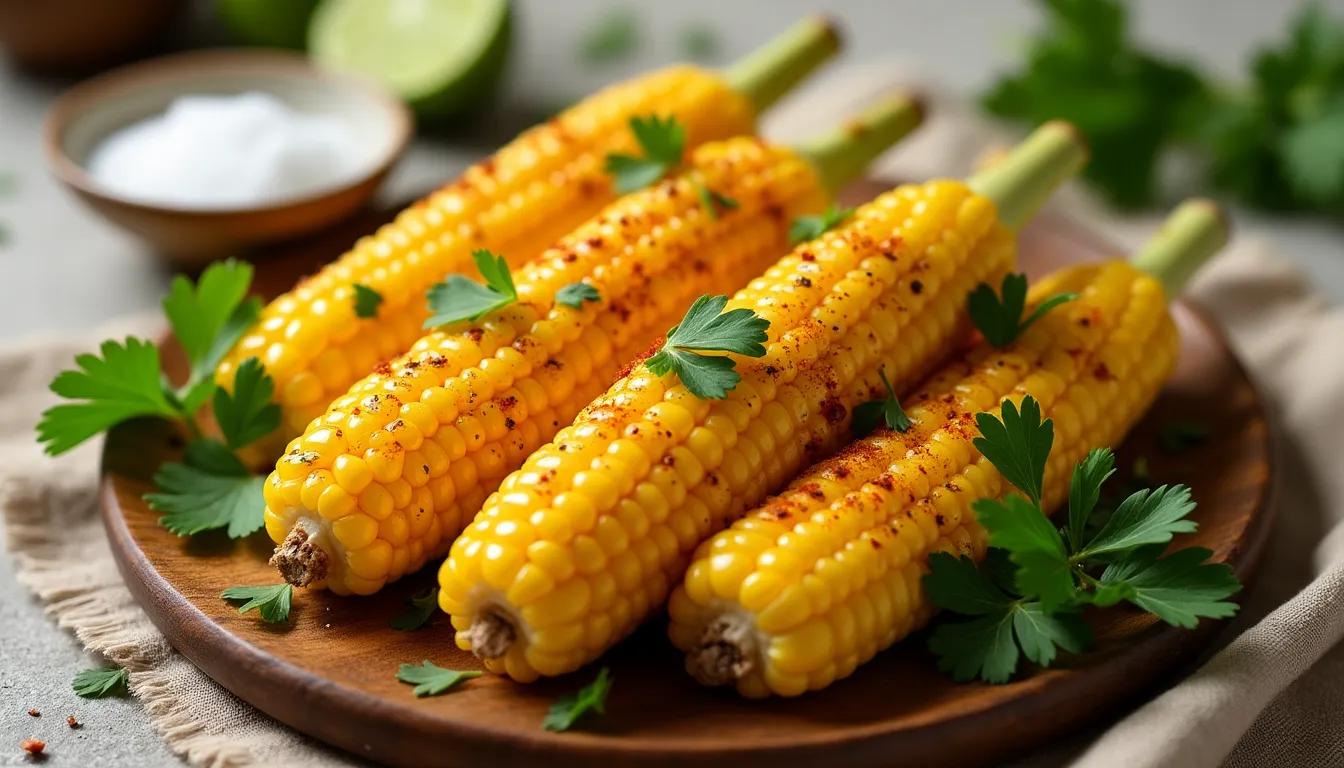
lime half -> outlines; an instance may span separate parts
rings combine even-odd
[[[460,116],[470,111],[489,96],[502,71],[509,50],[510,10],[508,0],[323,0],[312,18],[309,33],[310,54],[322,65],[357,72],[381,81],[406,101],[423,118],[434,121]]]

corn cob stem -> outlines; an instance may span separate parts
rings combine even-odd
[[[923,106],[917,95],[903,92],[893,95],[832,132],[803,146],[802,153],[812,159],[820,174],[825,187],[833,193],[858,176],[871,161],[917,127],[923,120]]]
[[[998,219],[1008,228],[1016,230],[1032,216],[1064,178],[1071,176],[1087,162],[1089,151],[1085,139],[1075,126],[1061,121],[1052,121],[1042,125],[1020,144],[1001,162],[973,176],[967,183],[972,189],[998,203]]]
[[[839,32],[829,18],[822,14],[797,22],[782,34],[729,67],[724,73],[724,78],[734,91],[748,99],[758,111],[763,111],[792,89],[818,66],[836,53],[840,45]]]
[[[1208,259],[1227,243],[1229,231],[1226,216],[1218,204],[1208,199],[1198,198],[1183,202],[1164,222],[1159,232],[1131,258],[1132,264],[1161,281],[1169,299],[1179,294],[1195,271]]]

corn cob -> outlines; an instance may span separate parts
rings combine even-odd
[[[649,114],[676,117],[686,128],[688,149],[704,142],[752,133],[755,113],[767,107],[833,54],[839,43],[834,30],[824,19],[809,19],[723,73],[680,65],[605,89],[540,126],[528,130],[496,154],[467,170],[462,177],[407,209],[372,236],[361,239],[348,253],[273,301],[219,365],[215,378],[230,387],[238,363],[256,355],[276,382],[276,398],[282,408],[283,424],[271,451],[284,444],[379,362],[405,352],[422,334],[421,324],[428,316],[423,298],[426,290],[446,274],[471,270],[471,252],[484,248],[504,255],[515,268],[600,211],[615,195],[602,167],[606,154],[634,150],[628,122],[631,117]],[[356,282],[376,289],[383,299],[377,319],[361,319],[354,315],[352,296]]]
[[[516,272],[519,301],[471,323],[457,322],[423,336],[408,353],[353,386],[291,444],[265,485],[267,530],[279,547],[273,561],[287,580],[301,586],[327,586],[339,593],[367,594],[441,554],[501,480],[616,378],[621,365],[647,346],[649,338],[678,319],[698,295],[719,285],[743,285],[785,250],[789,223],[795,215],[822,211],[830,195],[821,174],[840,184],[848,180],[829,169],[837,164],[855,171],[918,124],[921,109],[911,97],[899,96],[884,103],[853,124],[800,152],[745,137],[705,144],[693,152],[688,170],[651,188],[624,197]],[[556,291],[581,279],[602,297],[576,309],[556,302]],[[717,214],[706,210],[698,190],[707,188],[736,201],[735,207]]]
[[[524,681],[571,671],[599,655],[660,606],[698,543],[781,485],[813,458],[841,447],[852,409],[877,382],[882,367],[898,387],[909,385],[936,360],[964,326],[960,309],[975,284],[1005,274],[1014,259],[1014,241],[1008,226],[1022,221],[1058,181],[1079,167],[1085,153],[1072,130],[1055,124],[1044,128],[998,169],[970,184],[942,181],[899,188],[860,208],[845,226],[795,249],[734,297],[728,308],[750,308],[770,322],[765,357],[735,362],[743,380],[723,400],[698,400],[671,374],[659,377],[640,367],[618,382],[506,480],[455,544],[440,572],[440,606],[452,616],[458,645],[484,659],[488,669]],[[996,200],[1007,215],[1003,224],[995,221]]]
[[[974,415],[1032,395],[1055,424],[1056,440],[1045,471],[1042,503],[1051,510],[1067,497],[1072,469],[1094,447],[1115,445],[1150,405],[1174,365],[1179,344],[1160,280],[1122,261],[1064,269],[1035,285],[1029,297],[1031,305],[1059,292],[1078,292],[1081,298],[1054,309],[1003,350],[982,343],[932,377],[905,406],[912,425],[904,434],[883,428],[798,477],[786,491],[700,546],[670,604],[672,642],[686,653],[687,670],[705,685],[733,684],[745,697],[790,696],[827,686],[928,621],[933,612],[920,584],[931,552],[944,551],[982,559],[988,539],[970,509],[976,500],[1003,496],[1010,489],[992,463],[977,453],[972,441],[978,434]],[[1203,201],[1187,204],[1136,262],[1168,280],[1175,291],[1192,268],[1220,247],[1226,236],[1215,206]]]

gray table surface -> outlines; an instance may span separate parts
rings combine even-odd
[[[509,76],[509,99],[521,103],[560,103],[616,78],[675,58],[677,30],[687,22],[709,22],[720,32],[724,59],[741,54],[806,12],[824,9],[842,19],[848,33],[847,61],[860,62],[895,56],[953,89],[970,93],[989,84],[1001,68],[1011,62],[1023,33],[1039,22],[1033,6],[1022,0],[831,0],[693,0],[641,4],[647,43],[637,58],[601,69],[576,64],[577,41],[605,9],[621,4],[602,0],[519,0],[516,60]],[[81,206],[46,176],[37,134],[46,107],[67,83],[25,79],[0,64],[0,172],[14,174],[16,189],[0,199],[0,222],[9,235],[0,249],[0,341],[47,332],[87,330],[110,318],[155,306],[170,276],[141,244]],[[16,742],[29,736],[48,739],[52,765],[155,766],[176,764],[133,700],[81,701],[70,692],[73,673],[92,664],[74,640],[43,615],[40,605],[13,579],[13,559],[0,554],[0,765],[25,764]],[[1223,75],[1235,75],[1254,48],[1277,37],[1298,3],[1287,0],[1145,0],[1134,3],[1137,34],[1152,44],[1177,51]],[[1238,230],[1265,236],[1306,272],[1333,302],[1344,302],[1344,230],[1338,223],[1274,218],[1237,211]],[[484,144],[472,147],[420,140],[406,157],[384,191],[390,200],[406,198],[450,177],[482,153]],[[72,712],[87,726],[69,732],[63,718]],[[1337,13],[1344,13],[1344,0],[1327,4]],[[26,715],[29,707],[43,711],[40,719]]]

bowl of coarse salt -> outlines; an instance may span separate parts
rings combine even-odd
[[[61,96],[48,113],[43,135],[47,159],[56,176],[103,216],[147,239],[164,255],[175,262],[198,262],[311,233],[346,217],[370,198],[404,150],[413,131],[413,119],[404,104],[373,83],[316,68],[300,55],[252,50],[215,50],[174,55],[126,66],[78,85]]]

